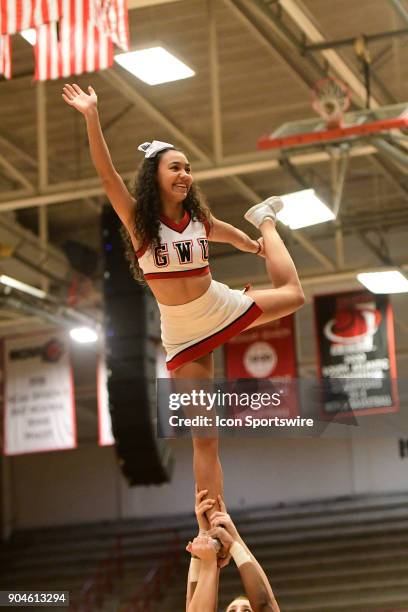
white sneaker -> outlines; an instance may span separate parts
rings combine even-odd
[[[256,227],[259,228],[264,221],[269,218],[276,221],[276,216],[279,211],[283,208],[283,201],[278,197],[274,196],[268,198],[264,201],[252,207],[245,213],[244,218]]]

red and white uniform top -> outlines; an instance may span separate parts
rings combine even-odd
[[[208,247],[208,235],[210,228],[209,223],[191,219],[190,213],[186,210],[180,222],[175,222],[164,215],[160,215],[160,246],[151,248],[145,242],[136,252],[139,265],[143,272],[145,279],[161,279],[176,278],[205,275],[209,272],[208,260],[209,256]]]

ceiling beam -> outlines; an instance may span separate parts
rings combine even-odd
[[[33,192],[34,188],[31,182],[25,177],[23,173],[16,168],[4,155],[0,154],[0,165],[4,170],[7,177],[20,184],[26,189]]]
[[[320,30],[314,18],[300,0],[280,0],[280,4],[284,10],[312,43],[325,43],[326,39]],[[361,105],[365,106],[366,96],[366,91],[364,86],[360,79],[336,51],[330,50],[320,51],[328,64],[348,86],[353,93],[356,100]],[[381,105],[378,100],[371,96],[371,102],[372,108],[376,108]]]
[[[316,65],[313,57],[308,58],[308,63],[313,70],[305,70],[305,66],[300,62],[297,53],[294,53],[293,45],[287,39],[284,31],[279,25],[275,25],[270,18],[270,14],[266,15],[266,10],[265,6],[259,6],[252,0],[223,0],[224,3],[230,10],[252,34],[252,35],[275,60],[278,55],[286,64],[305,84],[309,89],[312,88],[316,80],[316,74],[320,74],[319,72],[315,73]]]
[[[310,273],[306,270],[303,272],[298,270],[301,283],[303,288],[306,289],[309,287],[320,287],[334,283],[338,283],[354,281],[361,287],[356,278],[358,273],[365,272],[382,272],[388,269],[395,269],[395,266],[366,266],[362,265],[359,267],[351,268],[342,271],[324,272],[317,272]],[[242,277],[238,276],[234,278],[231,278],[228,284],[232,287],[240,287],[242,284]],[[264,281],[256,282],[256,289],[261,289],[270,287],[270,283]],[[406,272],[408,271],[408,262],[402,262],[397,265],[400,269]]]
[[[21,195],[14,199],[8,194],[6,199],[0,199],[0,212],[69,202],[95,196],[100,196],[105,194],[98,178],[89,179],[62,183],[60,189],[51,192],[48,188],[46,193],[26,196]],[[254,160],[253,154],[250,161],[228,164],[228,158],[223,159],[223,165],[216,167],[203,168],[194,172],[194,177],[198,182],[202,182],[230,177],[248,173],[248,174],[275,170],[280,168],[279,161],[275,158],[267,159],[263,156],[258,160]],[[330,157],[326,151],[317,151],[312,153],[300,153],[291,157],[291,162],[296,165],[307,165],[329,161]],[[350,156],[365,156],[376,152],[375,148],[367,145],[351,149]],[[134,178],[134,172],[122,173],[123,180],[130,180]],[[53,189],[59,186],[53,184]]]
[[[337,49],[342,47],[353,46],[356,41],[356,36],[347,38],[310,44],[306,44],[304,47],[304,52],[317,51],[328,49]],[[364,42],[368,44],[368,43],[380,40],[408,35],[408,28],[404,28],[397,30],[391,30],[370,35],[364,35]]]
[[[225,158],[221,166],[205,169],[205,168],[194,172],[194,176],[201,181],[212,180],[240,174],[249,174],[259,172],[263,172],[280,169],[281,165],[278,158],[267,158],[263,157],[255,161],[252,156],[252,159],[247,161],[243,160],[228,164],[228,158]],[[330,155],[325,149],[305,152],[291,153],[290,160],[293,165],[311,165],[317,163],[326,162],[330,160]],[[362,144],[353,148],[350,152],[350,157],[357,157],[369,155],[377,152],[376,148],[371,145]]]
[[[210,85],[212,116],[213,142],[213,150],[216,163],[220,162],[223,156],[222,125],[220,89],[219,74],[219,63],[218,44],[216,22],[216,0],[208,0],[209,46],[209,55],[210,77],[211,87]]]
[[[389,0],[389,1],[394,8],[396,12],[401,18],[404,22],[408,24],[408,12],[406,8],[401,4],[400,0]]]
[[[11,151],[23,161],[33,168],[37,168],[37,162],[35,158],[30,155],[30,154],[23,150],[13,142],[11,141],[9,136],[6,136],[0,133],[0,145],[7,148]]]
[[[36,88],[36,101],[37,105],[36,109],[37,127],[37,147],[38,169],[38,182],[39,190],[42,191],[47,187],[49,174],[48,169],[47,123],[46,108],[46,91],[44,82],[38,82]]]

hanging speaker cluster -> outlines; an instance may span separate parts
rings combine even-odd
[[[104,304],[109,403],[116,448],[122,470],[131,485],[159,484],[170,480],[172,464],[171,454],[166,441],[157,438],[156,427],[157,416],[156,405],[156,362],[157,348],[160,342],[160,314],[154,298],[149,290],[138,283],[132,277],[124,253],[123,243],[119,233],[120,221],[110,206],[105,206],[102,215],[102,240],[104,256]]]

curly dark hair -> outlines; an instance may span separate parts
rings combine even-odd
[[[153,158],[145,158],[139,169],[132,192],[136,202],[134,213],[132,230],[140,245],[148,243],[150,249],[160,246],[160,221],[159,217],[160,211],[160,193],[157,178],[157,171],[160,160],[165,153],[170,150],[182,151],[175,148],[168,148],[161,151]],[[207,221],[211,224],[210,210],[198,186],[193,183],[190,188],[186,197],[183,202],[183,209],[189,212],[193,220]],[[134,250],[128,230],[122,225],[121,235],[125,245],[125,254],[130,266],[131,271],[135,279],[144,284],[144,277]]]

